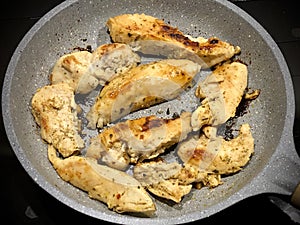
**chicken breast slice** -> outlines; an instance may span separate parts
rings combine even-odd
[[[179,173],[177,177],[178,181],[183,185],[193,184],[194,188],[201,189],[202,187],[206,187],[213,188],[223,184],[223,182],[221,178],[221,174],[216,173],[212,172],[204,171],[198,167],[194,165],[188,163],[184,165],[182,169]]]
[[[81,123],[77,116],[77,104],[75,103],[73,90],[67,83],[59,83],[57,84],[44,86],[38,89],[34,95],[31,101],[32,113],[36,122],[40,127],[40,132],[41,136],[47,143],[51,144],[65,157],[78,153],[84,146],[84,142],[79,133]]]
[[[199,138],[195,136],[180,143],[177,151],[178,155],[183,162],[187,165],[191,165],[196,167],[203,171],[219,174],[230,174],[235,173],[241,170],[249,161],[251,157],[254,152],[254,139],[251,132],[250,124],[246,123],[241,125],[238,135],[234,138],[228,141],[219,136],[216,136],[215,128],[212,128],[213,132],[209,138],[202,133]]]
[[[226,122],[229,118],[235,116],[236,109],[241,101],[247,86],[248,74],[248,70],[246,65],[240,62],[232,62],[230,63],[225,63],[217,67],[204,81],[200,82],[197,88],[195,93],[197,97],[201,98],[201,105],[193,112],[191,121],[194,132],[195,131],[199,130],[202,126],[207,125],[211,125],[216,126]]]
[[[189,86],[193,84],[193,78],[200,70],[200,66],[197,64],[189,60],[173,60],[164,60],[142,64],[127,71],[121,74],[104,86],[90,110],[87,114],[88,123],[88,127],[93,128],[101,128],[108,124],[117,120],[131,112],[146,108],[159,103],[176,98]]]
[[[127,120],[124,122],[120,122],[115,125],[106,128],[100,133],[96,137],[92,138],[86,154],[89,157],[99,159],[111,167],[121,170],[125,170],[130,163],[136,163],[148,159],[154,158],[163,153],[167,149],[186,138],[188,133],[191,132],[190,120],[191,114],[188,112],[183,112],[178,118],[172,119],[163,119],[153,115],[132,120]]]
[[[87,94],[96,88],[99,84],[103,86],[108,81],[112,79],[120,73],[136,66],[140,62],[140,58],[138,54],[134,53],[128,45],[119,43],[113,43],[111,44],[104,44],[100,46],[92,52],[86,51],[80,51],[66,54],[59,58],[52,70],[50,76],[50,80],[52,84],[64,82],[70,85],[76,93]]]
[[[103,165],[98,164],[95,159],[81,156],[74,156],[64,159],[60,159],[56,154],[56,150],[52,145],[48,145],[48,157],[59,176],[65,181],[70,183],[80,189],[87,192],[90,198],[98,200],[107,204],[108,208],[120,213],[129,212],[139,212],[148,214],[152,214],[156,209],[155,205],[151,198],[143,187],[136,179],[124,172],[119,171]]]
[[[120,43],[111,43],[109,44],[105,44],[98,47],[92,54],[92,58],[91,62],[90,73],[98,79],[100,84],[103,86],[110,81],[120,74],[132,68],[137,66],[141,61],[140,56],[134,52],[132,50],[128,45]]]
[[[128,44],[136,50],[140,51],[146,54],[164,55],[170,58],[189,59],[201,65],[202,68],[209,68],[221,62],[229,59],[240,52],[240,47],[231,44],[214,37],[208,39],[202,38],[190,38],[190,36],[184,34],[176,28],[164,23],[164,21],[149,15],[141,14],[124,14],[109,18],[106,24],[109,30],[110,35],[113,41]]]
[[[62,56],[58,59],[53,68],[49,77],[51,84],[55,84],[63,82],[68,84],[72,88],[75,93],[80,93],[84,94],[88,93],[92,90],[97,87],[99,83],[96,77],[89,73],[89,68],[91,63],[92,55],[89,51],[80,51],[71,53]]]
[[[192,189],[192,184],[183,184],[177,179],[178,175],[182,169],[182,166],[176,162],[171,163],[167,163],[162,161],[151,161],[147,162],[139,163],[134,166],[133,175],[147,190],[157,196],[174,201],[174,202],[178,203],[182,200],[183,196],[187,195]]]
[[[173,162],[169,163],[164,161],[159,160],[147,162],[140,162],[134,166],[133,175],[146,189],[155,195],[164,198],[169,199],[177,203],[181,201],[183,197],[190,192],[193,184],[200,188],[204,186],[212,188],[222,184],[221,175],[227,175],[235,173],[241,170],[248,162],[254,151],[254,140],[251,133],[249,124],[242,124],[240,128],[240,132],[238,136],[231,140],[227,141],[220,137],[216,136],[216,127],[208,127],[200,136],[192,135],[191,138],[179,144],[178,150],[178,154],[185,166],[181,166],[178,162]]]
[[[177,162],[173,162],[169,163],[164,161],[158,160],[159,161],[141,162],[134,166],[133,175],[137,180],[139,180],[144,187],[146,189],[150,192],[159,197],[171,200],[178,203],[182,200],[185,195],[189,194],[193,186],[199,188],[206,186],[212,188],[222,184],[221,178],[220,174],[211,173],[204,171],[200,171],[200,169],[192,165],[188,164],[182,166]]]

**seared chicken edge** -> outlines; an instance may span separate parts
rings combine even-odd
[[[140,162],[134,166],[133,175],[147,190],[160,197],[168,199],[178,203],[186,195],[191,191],[192,185],[196,186],[197,188],[206,187],[212,188],[222,184],[221,176],[233,174],[241,170],[249,161],[254,151],[254,140],[251,133],[249,124],[242,124],[238,136],[228,142],[221,137],[216,136],[216,129],[211,127],[204,133],[199,136],[194,134],[191,137],[179,144],[177,152],[179,157],[183,162],[183,166],[177,162],[170,163],[159,160],[147,162]]]
[[[100,92],[94,104],[87,114],[88,126],[93,129],[103,127],[109,123],[113,122],[132,112],[152,106],[177,97],[190,85],[193,83],[193,79],[200,69],[199,65],[188,60],[162,60],[158,61],[152,62],[146,64],[142,64],[127,71],[118,76],[106,85]]]
[[[138,181],[131,176],[123,172],[98,164],[96,160],[92,158],[79,156],[71,156],[65,159],[60,159],[56,154],[56,150],[52,145],[48,145],[48,157],[59,176],[64,180],[81,189],[87,192],[90,198],[98,200],[107,204],[108,208],[120,213],[129,212],[139,212],[148,214],[152,214],[156,209],[154,203],[149,195]]]
[[[242,63],[238,62],[231,62],[229,63],[225,63],[219,66],[203,81],[199,83],[197,88],[195,94],[201,101],[200,106],[193,112],[192,117],[192,126],[194,131],[199,130],[202,126],[206,125],[210,125],[217,126],[224,123],[231,117],[235,116],[236,109],[241,101],[247,86],[248,80],[248,70],[246,65]]]
[[[146,54],[154,54],[163,55],[172,58],[189,59],[199,64],[203,68],[209,68],[221,62],[228,60],[240,52],[240,47],[231,44],[214,37],[208,39],[200,38],[190,38],[190,36],[184,34],[176,28],[164,23],[164,21],[149,15],[141,14],[122,14],[108,19],[106,23],[111,37],[114,42],[125,43],[131,45],[134,49],[142,52]]]
[[[32,110],[31,110],[36,122],[40,127],[40,133],[43,140],[52,145],[65,157],[79,153],[84,147],[84,142],[79,133],[81,129],[81,123],[77,116],[77,105],[75,102],[73,89],[67,83],[57,83],[59,84],[47,85],[38,89],[32,98],[31,103]]]
[[[180,158],[184,163],[186,165],[190,165],[210,173],[225,174],[232,174],[237,172],[241,170],[249,161],[251,157],[254,152],[254,139],[251,132],[250,124],[246,123],[241,125],[239,133],[236,137],[228,141],[227,141],[220,136],[216,136],[215,128],[212,128],[211,134],[209,134],[213,136],[208,137],[204,134],[200,134],[200,137],[194,136],[180,143],[178,147],[177,153]]]
[[[191,113],[187,112],[183,112],[178,118],[170,119],[163,119],[153,115],[132,120],[127,120],[124,122],[120,122],[105,129],[95,137],[92,138],[86,154],[88,156],[100,160],[109,166],[121,170],[126,170],[130,163],[135,164],[144,160],[154,158],[165,152],[165,150],[185,139],[191,130],[190,121]]]

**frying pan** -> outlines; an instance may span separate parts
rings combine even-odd
[[[19,44],[12,57],[7,70],[3,86],[2,101],[4,124],[12,148],[23,167],[37,184],[51,195],[70,207],[87,215],[107,221],[124,224],[174,224],[183,223],[201,219],[212,215],[248,197],[264,193],[275,193],[287,195],[295,194],[297,186],[300,180],[300,161],[295,149],[292,131],[295,109],[293,86],[287,65],[278,47],[264,28],[245,12],[228,1],[220,0],[185,1],[179,0],[168,1],[156,0],[123,1],[109,0],[96,1],[92,0],[72,0],[63,2],[45,15],[32,27]],[[129,214],[118,214],[108,209],[105,204],[89,198],[86,193],[76,188],[59,178],[52,166],[48,161],[46,144],[41,140],[38,129],[31,114],[30,107],[30,101],[37,88],[48,84],[49,73],[56,60],[62,55],[71,51],[76,47],[85,47],[89,45],[94,49],[101,44],[111,42],[105,26],[107,18],[125,13],[144,13],[163,19],[184,32],[195,37],[200,36],[206,37],[215,36],[241,47],[242,51],[238,57],[248,65],[249,71],[249,81],[248,86],[254,89],[261,89],[261,93],[258,99],[251,103],[249,113],[238,119],[250,123],[255,141],[255,153],[247,166],[239,173],[223,178],[224,184],[213,189],[203,188],[199,190],[194,190],[178,204],[172,205],[156,200],[157,210],[156,215],[149,217],[145,217]]]

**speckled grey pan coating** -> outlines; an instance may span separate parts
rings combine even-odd
[[[8,67],[3,87],[2,102],[4,123],[10,143],[21,164],[36,183],[57,199],[76,210],[96,218],[122,224],[167,224],[182,223],[197,220],[211,215],[247,197],[261,193],[274,193],[291,194],[300,179],[300,161],[296,153],[292,136],[292,129],[295,111],[293,88],[289,71],[285,61],[279,49],[268,33],[252,18],[243,11],[227,1],[219,0],[186,1],[180,0],[167,1],[157,0],[129,1],[104,0],[102,1],[66,1],[49,12],[36,23],[20,43],[15,52]],[[111,42],[104,25],[108,18],[119,14],[136,12],[149,14],[161,18],[190,35],[207,37],[216,36],[241,47],[243,53],[238,57],[249,65],[249,87],[254,89],[258,88],[262,90],[261,95],[251,104],[250,113],[239,119],[251,123],[255,140],[255,154],[246,168],[239,173],[224,179],[224,184],[212,190],[205,188],[193,191],[183,199],[182,203],[171,206],[156,199],[157,213],[151,218],[146,218],[130,215],[121,215],[107,209],[106,205],[91,199],[83,192],[60,179],[47,159],[46,146],[40,139],[39,132],[30,112],[30,100],[37,88],[47,84],[49,72],[57,59],[62,55],[71,51],[75,47],[85,47],[90,44],[94,50],[99,44]],[[183,107],[189,107],[187,102]],[[89,96],[91,102],[93,96]]]

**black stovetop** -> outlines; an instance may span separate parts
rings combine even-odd
[[[37,185],[25,171],[14,154],[11,148],[5,133],[3,122],[1,121],[0,131],[1,137],[0,166],[2,173],[1,178],[0,193],[2,206],[0,211],[2,220],[1,224],[41,224],[50,225],[78,223],[86,225],[93,224],[100,224],[105,222],[82,214],[70,208],[51,196]],[[283,0],[254,0],[250,1],[244,0],[232,0],[232,2],[246,11],[260,23],[271,35],[281,50],[289,66],[294,85],[296,100],[296,115],[294,129],[294,140],[298,154],[300,155],[300,76],[300,18],[298,15],[298,10],[293,1]],[[11,0],[2,4],[0,16],[0,25],[2,32],[0,46],[0,65],[1,87],[9,60],[12,55],[14,50],[25,34],[39,18],[55,6],[62,2],[61,0],[37,0],[17,1]],[[294,224],[295,217],[291,218],[278,207],[270,201],[269,195],[261,194],[244,200],[210,217],[197,222],[197,224],[204,224],[231,223],[235,224],[267,221],[268,223],[285,224]],[[290,196],[282,196],[287,200]]]

